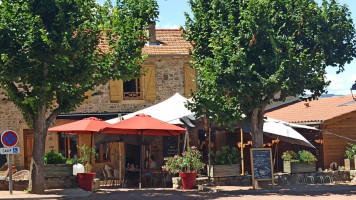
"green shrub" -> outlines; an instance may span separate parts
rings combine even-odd
[[[45,155],[44,160],[45,164],[65,164],[67,160],[61,153],[57,153],[56,151],[52,150],[48,152]]]
[[[346,146],[345,157],[345,158],[353,160],[356,153],[356,144],[348,143],[346,144],[349,146]]]
[[[297,154],[293,151],[287,151],[283,152],[283,155],[281,156],[284,161],[290,161],[297,160]]]
[[[298,153],[296,153],[293,151],[285,151],[282,156],[282,158],[284,161],[299,162],[312,162],[317,161],[317,160],[314,155],[310,152],[305,150],[300,150],[302,151],[298,151]]]
[[[225,165],[238,164],[241,162],[241,158],[240,151],[235,147],[233,147],[230,151],[230,147],[228,146],[223,146],[221,151],[217,151],[215,155],[215,164],[218,165]]]
[[[298,155],[298,160],[301,162],[312,162],[317,161],[317,160],[314,155],[311,152],[304,150],[300,151],[299,150],[297,157]]]

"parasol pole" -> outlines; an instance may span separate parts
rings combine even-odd
[[[142,141],[143,139],[142,134],[143,130],[141,130],[140,141],[140,173],[139,177],[140,175],[139,182],[139,188],[141,191],[142,177],[142,163],[143,165],[142,158],[142,153],[143,149],[142,147],[143,141]]]
[[[93,147],[93,132],[91,132],[91,141],[90,148],[91,148],[90,151]],[[90,155],[90,162],[88,163],[92,164],[92,155]]]

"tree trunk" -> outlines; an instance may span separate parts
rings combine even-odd
[[[266,105],[267,104],[265,104],[258,108],[255,108],[252,113],[251,123],[252,145],[253,148],[263,148],[263,127],[264,119],[263,121]]]
[[[34,130],[34,139],[33,150],[30,168],[30,175],[29,188],[31,192],[31,193],[38,194],[44,194],[45,187],[44,170],[44,162],[45,146],[47,131],[46,119],[44,114],[39,114],[39,115],[36,121],[33,126]]]

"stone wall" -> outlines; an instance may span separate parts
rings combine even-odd
[[[55,189],[70,188],[74,188],[78,187],[78,182],[76,176],[71,176],[67,177],[55,177],[45,178],[45,189]],[[13,190],[15,190],[22,191],[27,189],[28,188],[29,180],[13,180]],[[5,180],[0,180],[0,190],[9,190],[9,182]]]
[[[102,85],[97,88],[97,91],[100,91],[101,95],[92,97],[92,103],[85,103],[76,109],[75,113],[94,113],[117,112],[134,112],[141,109],[154,105],[162,101],[167,99],[173,95],[178,92],[184,96],[184,65],[189,62],[189,56],[150,56],[145,61],[144,65],[154,65],[156,70],[156,100],[126,100],[120,101],[116,103],[110,103],[110,91],[109,84]]]
[[[251,175],[246,175],[248,176],[239,176],[225,177],[215,178],[211,178],[211,183],[218,186],[247,186],[252,185]],[[182,188],[181,178],[179,177],[172,177],[173,189],[178,189]],[[196,187],[208,183],[208,177],[200,177],[196,179]]]
[[[274,174],[274,178],[276,183],[279,185],[289,185],[306,184],[310,184],[335,183],[346,182],[350,182],[352,178],[350,176],[350,171],[328,171],[330,172],[326,172],[300,173],[291,174],[285,173],[278,173]]]

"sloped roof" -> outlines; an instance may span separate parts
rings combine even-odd
[[[142,50],[142,54],[147,55],[189,55],[189,49],[191,49],[192,48],[189,42],[185,40],[182,36],[183,32],[183,30],[179,29],[156,29],[156,39],[158,43],[158,45],[145,45]],[[108,43],[107,44],[105,33],[102,33],[101,38],[98,45],[102,53],[103,52],[109,52]]]
[[[183,31],[180,29],[156,29],[156,40],[161,44],[159,45],[145,45],[143,49],[143,54],[148,55],[189,55],[189,50],[191,47],[190,43],[183,38],[182,35]]]
[[[351,112],[356,111],[356,101],[354,101],[351,95],[346,96],[337,96],[326,98],[321,98],[317,100],[309,101],[308,102],[304,101],[297,102],[293,104],[289,104],[285,106],[271,110],[266,112],[265,116],[276,119],[283,120],[289,122],[299,123],[302,122],[314,122],[325,121]]]

